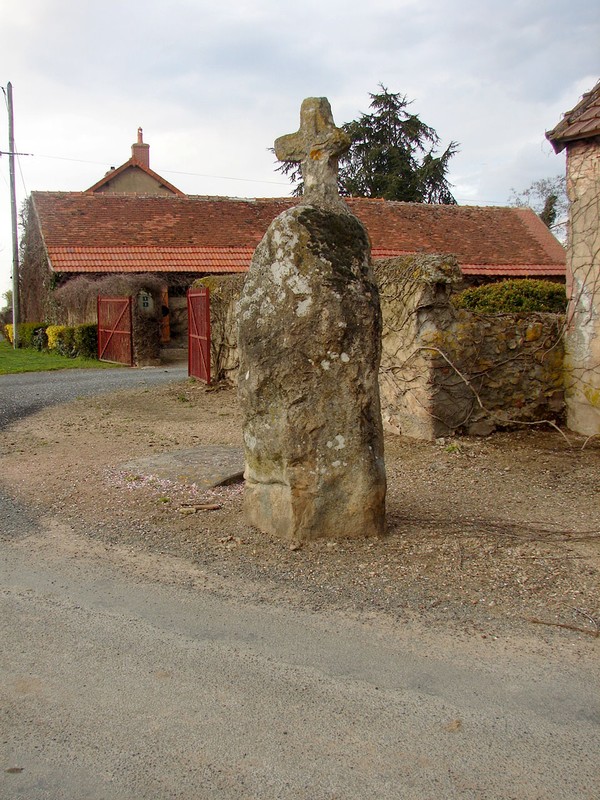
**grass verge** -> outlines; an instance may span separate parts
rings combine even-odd
[[[9,342],[3,341],[0,345],[0,374],[7,374],[80,368],[109,368],[120,367],[121,365],[80,357],[74,358],[65,357],[51,352],[42,352],[29,348],[20,348],[15,351]]]

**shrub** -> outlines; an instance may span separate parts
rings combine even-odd
[[[47,328],[48,348],[56,352],[61,355],[69,357],[73,357],[77,355],[74,342],[74,328],[62,325],[54,325]]]
[[[59,341],[57,348],[57,352],[62,355],[70,357],[74,357],[76,354],[74,348],[74,329],[71,327],[66,327],[62,337]]]
[[[55,290],[54,297],[58,305],[58,318],[69,322],[74,325],[84,323],[87,319],[95,319],[96,311],[97,283],[86,276],[81,275],[67,281],[66,283]]]
[[[97,325],[93,324],[83,324],[77,326],[73,329],[74,333],[74,349],[78,355],[86,358],[97,359]]]
[[[38,327],[34,332],[31,339],[31,347],[35,349],[40,352],[46,350],[48,347],[48,339],[45,327]]]
[[[47,323],[21,323],[18,325],[19,347],[28,348],[36,347],[41,350],[40,343],[44,341],[44,337]],[[14,326],[8,323],[5,327],[7,338],[12,345],[14,339]]]
[[[97,358],[97,326],[93,324],[83,324],[76,326],[54,325],[47,327],[48,348],[62,355],[71,357],[80,356],[87,358]]]
[[[517,279],[498,282],[468,289],[454,296],[453,303],[458,307],[484,314],[514,313],[523,312],[544,312],[561,313],[565,311],[567,302],[565,288],[562,284],[544,280],[526,279]]]
[[[47,346],[46,333],[47,323],[43,322],[19,322],[19,347],[34,347],[39,350],[43,350]],[[4,332],[6,337],[11,344],[14,342],[14,325],[7,323],[4,327]]]
[[[61,325],[50,325],[46,330],[48,341],[48,350],[56,350],[58,346],[61,337],[67,326]]]

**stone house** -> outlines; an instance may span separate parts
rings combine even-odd
[[[545,134],[557,153],[567,150],[567,191],[569,199],[568,241],[567,248],[567,289],[569,297],[565,343],[565,385],[567,408],[567,423],[569,428],[589,436],[600,434],[600,80],[571,111],[567,112],[555,128]]]
[[[186,195],[149,168],[149,146],[143,142],[141,128],[130,159],[84,192],[32,192],[29,202],[26,233],[31,253],[22,266],[22,319],[32,321],[53,317],[52,290],[79,275],[95,278],[115,274],[150,273],[163,277],[174,329],[184,330],[185,290],[196,278],[210,274],[246,272],[254,250],[273,218],[299,201],[294,198],[262,198],[256,199]],[[532,210],[520,208],[430,205],[406,203],[369,198],[347,198],[348,205],[369,231],[374,260],[420,253],[452,253],[456,258],[466,283],[480,283],[511,277],[528,277],[565,280],[565,250]]]

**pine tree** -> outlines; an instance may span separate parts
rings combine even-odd
[[[372,112],[342,126],[349,135],[352,142],[350,149],[340,162],[340,192],[345,195],[373,197],[411,202],[452,204],[456,202],[452,195],[447,177],[449,159],[457,152],[457,144],[453,141],[442,154],[435,153],[440,141],[435,130],[423,122],[418,116],[407,111],[411,103],[403,94],[390,92],[381,84],[380,93],[370,95]]]
[[[436,153],[440,140],[435,130],[423,122],[418,116],[407,111],[411,103],[403,94],[390,92],[380,83],[380,93],[370,94],[372,113],[360,115],[358,119],[342,125],[352,142],[350,149],[340,160],[339,189],[341,195],[371,197],[422,203],[456,204],[447,175],[449,162],[459,146],[453,141],[442,154]],[[277,168],[293,182],[300,180],[300,170],[297,164],[284,164]],[[294,189],[293,195],[302,195],[302,183]]]

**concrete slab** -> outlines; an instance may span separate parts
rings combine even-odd
[[[206,445],[197,447],[167,452],[126,462],[120,468],[144,475],[150,475],[175,482],[209,488],[228,485],[243,481],[244,461],[243,448],[220,445]]]

